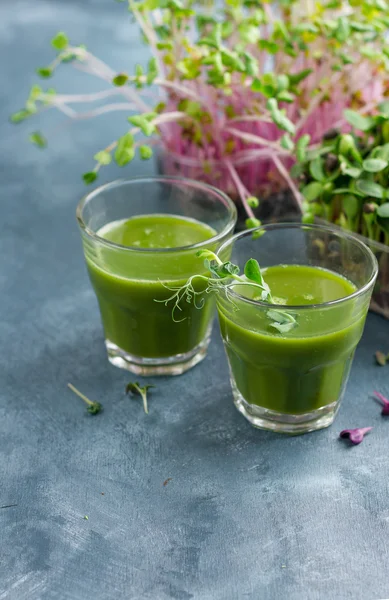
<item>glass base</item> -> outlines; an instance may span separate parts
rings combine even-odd
[[[296,415],[281,413],[255,405],[249,404],[244,398],[237,388],[235,383],[231,378],[231,383],[233,395],[234,403],[237,408],[252,425],[258,428],[286,434],[296,435],[302,434],[329,427],[333,422],[340,404],[340,399],[336,402],[334,402],[312,412]]]
[[[182,374],[190,369],[203,360],[206,356],[208,347],[210,342],[211,332],[209,331],[203,341],[190,351],[186,353],[178,354],[170,357],[160,358],[144,358],[130,354],[120,348],[109,340],[105,340],[109,362],[115,366],[124,369],[141,376],[176,375]]]

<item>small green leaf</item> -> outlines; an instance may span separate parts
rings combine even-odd
[[[51,44],[53,48],[59,51],[66,49],[69,44],[69,40],[67,36],[64,32],[58,32],[55,37],[51,40]]]
[[[128,122],[135,126],[140,128],[144,135],[149,136],[155,133],[156,129],[154,125],[149,121],[146,115],[135,115],[128,118]]]
[[[345,213],[348,219],[353,219],[359,214],[360,205],[358,199],[354,195],[348,194],[342,198],[342,206]]]
[[[374,182],[367,180],[361,179],[356,182],[356,189],[360,192],[365,196],[377,198],[382,199],[384,196],[385,192],[384,188],[380,185]]]
[[[309,202],[316,200],[321,195],[323,188],[322,184],[318,182],[311,182],[302,189],[302,193],[305,199]]]
[[[376,211],[378,216],[384,218],[389,218],[389,202],[387,202],[377,207],[377,210]]]
[[[112,83],[116,86],[120,87],[125,85],[127,83],[128,79],[128,75],[124,73],[119,73],[113,78]]]
[[[290,331],[297,325],[297,321],[291,314],[281,311],[272,309],[267,311],[267,315],[272,322],[270,326],[275,328],[281,333],[286,333]]]
[[[139,148],[139,153],[142,160],[146,160],[150,159],[153,155],[153,151],[150,147],[145,145],[141,145]]]
[[[88,185],[93,183],[97,178],[98,176],[96,172],[92,171],[90,172],[84,173],[82,177],[83,177],[84,182]]]
[[[45,78],[49,78],[51,77],[53,73],[51,68],[47,67],[42,67],[44,68],[38,68],[37,67],[36,72],[40,77]]]
[[[306,149],[311,139],[309,134],[304,134],[304,135],[300,137],[296,144],[296,153],[297,159],[299,163],[305,162],[306,158]]]
[[[275,124],[281,129],[286,131],[293,136],[295,133],[295,126],[282,111],[278,108],[278,104],[276,98],[270,98],[267,103],[267,107]]]
[[[281,146],[285,149],[292,151],[294,148],[294,143],[293,141],[288,134],[284,134],[281,138],[280,140]]]
[[[111,155],[108,151],[102,150],[94,155],[94,159],[99,163],[102,165],[107,165],[111,163],[112,159]]]
[[[344,109],[344,115],[349,124],[350,124],[357,129],[361,131],[369,131],[374,125],[374,119],[370,117],[364,116],[353,110],[349,109]]]
[[[306,69],[294,74],[289,74],[289,79],[291,87],[296,85],[302,81],[312,73],[314,71],[311,69]]]
[[[42,149],[46,147],[47,145],[47,141],[43,135],[39,132],[37,131],[30,134],[29,137],[30,142]]]
[[[323,163],[321,158],[319,157],[316,158],[310,162],[309,166],[309,170],[311,175],[313,179],[320,182],[324,182],[326,179],[323,168]]]
[[[387,167],[389,163],[386,161],[382,159],[376,158],[368,158],[363,161],[363,169],[366,171],[374,173],[379,172],[383,170]]]
[[[251,196],[247,198],[247,204],[252,208],[256,208],[259,206],[259,202],[258,198],[254,196]]]
[[[21,110],[16,112],[11,115],[10,118],[11,122],[17,124],[23,121],[33,114],[27,110],[23,109]]]
[[[264,283],[260,268],[258,261],[252,258],[246,262],[244,269],[244,273],[246,278],[259,284],[263,286],[263,282]]]
[[[279,93],[278,92],[277,97],[278,101],[283,102],[291,103],[294,102],[295,98],[295,96],[289,92],[287,91],[283,91]]]
[[[247,218],[245,222],[246,227],[249,229],[257,227],[261,225],[261,221],[259,219],[255,218]]]

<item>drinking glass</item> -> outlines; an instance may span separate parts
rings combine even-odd
[[[214,310],[214,299],[210,296],[205,299],[203,310],[197,310],[193,304],[183,302],[172,319],[172,310],[165,306],[164,300],[173,294],[172,288],[181,287],[190,276],[204,271],[203,259],[196,257],[196,251],[206,247],[216,251],[231,235],[236,222],[236,208],[227,196],[213,187],[200,182],[176,177],[159,176],[115,181],[94,190],[83,198],[77,207],[77,218],[81,233],[87,269],[98,301],[105,334],[105,342],[109,361],[114,365],[142,375],[178,375],[191,368],[205,357],[210,339]],[[159,248],[128,247],[105,239],[101,234],[106,225],[127,220],[138,215],[166,215],[184,217],[208,228],[210,238],[205,241],[177,247]],[[194,289],[199,290],[200,282]]]
[[[342,298],[319,304],[291,305],[270,304],[247,297],[243,286],[232,285],[227,294],[221,291],[217,296],[217,306],[221,331],[228,360],[234,402],[239,411],[256,427],[293,434],[303,433],[329,426],[333,421],[345,391],[356,347],[361,337],[378,268],[377,261],[369,248],[349,233],[334,230],[326,226],[287,223],[268,225],[233,236],[219,250],[219,254],[230,252],[232,262],[243,267],[250,258],[258,259],[266,282],[266,268],[279,265],[295,265],[319,268],[348,280],[351,292]],[[281,333],[272,324],[272,310],[284,311],[296,319],[297,325],[289,331]]]

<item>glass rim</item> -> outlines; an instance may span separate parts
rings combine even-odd
[[[80,229],[93,239],[106,246],[124,251],[143,253],[147,254],[158,253],[172,253],[200,248],[208,244],[217,242],[233,230],[237,220],[237,210],[235,205],[231,199],[223,192],[215,187],[203,182],[184,177],[163,175],[158,175],[154,176],[143,176],[118,179],[99,186],[87,194],[85,194],[79,202],[76,209],[76,216]],[[108,240],[100,236],[86,225],[82,216],[82,212],[87,202],[97,196],[102,192],[113,188],[135,183],[159,183],[186,184],[193,188],[202,190],[216,196],[225,203],[229,213],[229,220],[225,227],[215,235],[204,241],[189,245],[179,246],[172,248],[141,248],[133,246],[125,246]],[[174,214],[172,213],[159,213],[162,214]]]
[[[357,237],[348,232],[325,225],[280,222],[267,224],[238,233],[222,244],[216,253],[218,256],[227,248],[229,244],[233,245],[239,239],[258,231],[265,231],[275,229],[284,229],[288,228],[299,229],[310,229],[327,232],[345,238],[359,246],[370,260],[372,264],[372,273],[367,283],[347,296],[326,302],[306,305],[296,305],[274,304],[269,303],[259,300],[250,299],[241,295],[232,288],[228,292],[235,297],[235,298],[248,304],[269,309],[296,310],[301,311],[331,307],[348,301],[359,296],[365,292],[373,285],[378,273],[378,262],[374,254],[368,246]],[[240,285],[238,282],[234,285]]]

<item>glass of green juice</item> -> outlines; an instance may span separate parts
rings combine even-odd
[[[339,232],[326,226],[287,223],[268,225],[238,234],[223,244],[219,251],[221,255],[230,254],[232,262],[243,267],[251,257],[259,261],[265,282],[269,285],[275,303],[271,305],[258,299],[258,288],[237,283],[217,295],[217,307],[221,331],[228,360],[234,402],[239,411],[256,427],[292,434],[300,434],[329,426],[333,421],[344,394],[356,347],[361,337],[372,291],[378,270],[377,262],[371,250],[356,238],[345,232]],[[287,322],[290,317],[296,321],[294,327],[276,327],[275,323]]]
[[[204,359],[209,344],[214,312],[214,298],[206,296],[202,311],[192,304],[182,302],[173,319],[171,311],[165,307],[165,300],[192,275],[205,271],[202,260],[196,256],[196,251],[206,247],[216,250],[231,236],[236,222],[236,207],[225,194],[206,184],[181,178],[160,176],[116,181],[98,188],[83,198],[77,207],[77,219],[80,227],[87,269],[100,309],[109,361],[114,365],[142,375],[179,375]],[[201,291],[201,282],[195,285],[195,291]]]

